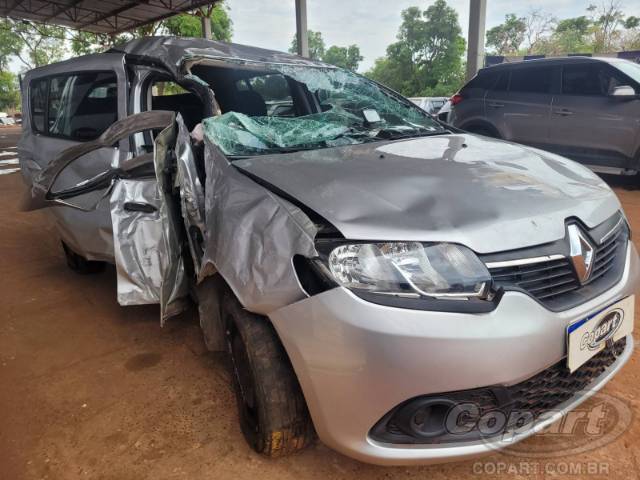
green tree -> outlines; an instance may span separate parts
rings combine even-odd
[[[625,31],[622,36],[621,46],[622,50],[640,50],[640,18],[633,16],[629,16],[625,21],[624,25]]]
[[[521,46],[525,39],[525,35],[527,31],[527,26],[526,19],[522,17],[518,17],[512,13],[505,16],[505,22],[488,30],[486,34],[486,42],[487,46],[493,48],[496,54],[501,55],[512,55],[517,54]]]
[[[163,22],[161,27],[165,29],[168,34],[176,36],[189,37],[202,37],[202,28],[201,17],[204,16],[210,18],[212,35],[213,39],[223,41],[230,41],[232,37],[232,21],[229,16],[224,4],[216,4],[216,6],[208,11],[203,9],[190,13],[177,15],[168,19]]]
[[[0,71],[0,111],[15,110],[19,109],[20,96],[17,78],[13,73],[6,71]]]
[[[377,60],[367,76],[388,86],[407,96],[436,95],[448,95],[457,90],[463,80],[462,58],[465,48],[465,42],[462,36],[456,11],[447,4],[445,0],[437,0],[423,12],[417,7],[410,7],[402,12],[402,22],[397,37],[398,41],[388,46],[385,57]]]
[[[27,69],[31,69],[61,60],[66,54],[67,28],[56,26],[14,21],[9,19],[5,19],[2,26],[3,30],[8,32],[9,40],[0,47],[0,54],[5,55],[5,62],[10,57],[17,57]]]
[[[125,34],[116,35],[116,36],[105,34],[98,34],[82,31],[75,31],[71,36],[70,46],[72,51],[76,56],[102,52],[112,47],[123,43],[131,39],[133,35]]]
[[[114,36],[105,34],[96,34],[88,32],[75,32],[71,37],[71,48],[75,55],[81,55],[99,52],[132,39],[161,34],[185,37],[202,37],[202,31],[201,16],[207,17],[211,23],[212,37],[217,40],[230,41],[232,36],[232,21],[228,15],[228,11],[224,3],[219,3],[212,7],[204,7],[191,12],[177,15],[162,21],[148,24],[126,33]]]
[[[545,53],[554,54],[579,53],[589,53],[593,52],[593,44],[591,36],[592,28],[592,23],[591,19],[585,16],[578,16],[580,17],[570,18],[559,21],[552,35]]]
[[[624,24],[624,14],[620,9],[620,3],[616,0],[609,0],[608,2],[604,2],[600,5],[591,4],[587,9],[592,15],[594,39],[593,46],[593,51],[597,53],[606,53],[614,50],[616,41],[620,38],[619,27]]]
[[[640,18],[635,16],[628,16],[624,23],[624,28],[627,29],[635,29],[639,27],[640,25]]]
[[[308,30],[309,58],[316,60],[322,60],[325,54],[325,43],[320,32]],[[289,50],[290,53],[297,54],[298,50],[298,45],[297,36],[294,35]]]
[[[15,56],[15,52],[20,50],[20,40],[18,36],[13,33],[13,22],[7,19],[0,19],[0,70],[2,71],[7,70],[11,57]]]
[[[324,62],[354,71],[358,69],[359,64],[363,59],[363,58],[357,45],[351,45],[347,47],[339,47],[334,45],[327,49],[322,59]]]

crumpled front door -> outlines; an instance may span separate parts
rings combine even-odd
[[[170,169],[168,163],[173,163],[177,124],[174,111],[150,111],[130,116],[115,123],[96,140],[77,145],[64,151],[33,179],[30,195],[25,205],[25,211],[62,205],[86,211],[97,206],[75,206],[72,199],[103,189],[110,198],[114,251],[118,282],[118,300],[121,305],[161,304],[161,322],[182,310],[183,298],[188,294],[182,252],[182,228],[179,207],[175,207],[171,197]],[[155,138],[154,153],[126,159],[99,174],[64,189],[56,190],[56,181],[65,169],[78,160],[101,148],[111,146],[135,133],[163,129]]]

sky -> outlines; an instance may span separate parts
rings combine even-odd
[[[372,66],[376,58],[384,56],[387,46],[394,41],[401,22],[401,11],[411,6],[417,6],[425,10],[435,0],[308,0],[308,29],[322,32],[327,47],[331,45],[346,46],[353,44],[358,45],[364,58],[359,70],[364,72]],[[226,0],[234,27],[233,42],[284,51],[288,50],[295,31],[295,13],[294,0]],[[604,0],[533,0],[525,1],[503,0],[487,0],[487,29],[502,23],[506,14],[511,13],[524,17],[533,8],[552,13],[558,19],[584,15],[589,3],[597,3]],[[448,4],[457,10],[463,35],[467,36],[469,10],[469,0],[447,0]],[[622,9],[626,15],[640,16],[640,0],[621,0]],[[15,60],[9,68],[16,72],[24,67]]]
[[[360,67],[361,72],[369,69],[378,57],[384,56],[387,45],[395,41],[397,32],[401,22],[401,11],[411,6],[417,6],[425,10],[434,0],[307,0],[308,10],[308,29],[321,32],[327,46],[333,45],[344,46],[355,44],[359,46],[364,59]],[[295,15],[294,0],[227,0],[234,26],[233,42],[286,51],[295,32]],[[523,17],[534,7],[551,13],[559,19],[584,15],[589,3],[597,3],[603,0],[535,0],[525,1],[503,0],[487,0],[487,29],[503,22],[505,14],[512,13]],[[447,0],[448,4],[457,10],[463,35],[467,36],[469,10],[469,0]],[[622,10],[628,15],[640,16],[640,0],[622,0]]]

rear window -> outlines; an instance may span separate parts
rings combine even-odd
[[[114,72],[93,72],[89,73],[58,75],[36,80],[31,83],[31,114],[33,129],[39,133],[81,141],[95,139],[117,120],[117,78]]]
[[[510,91],[529,93],[552,93],[554,67],[544,67],[542,68],[524,68],[514,69],[511,74]]]
[[[476,77],[472,79],[465,85],[464,89],[472,88],[487,89],[491,89],[495,85],[499,78],[501,72],[493,71],[481,70]]]

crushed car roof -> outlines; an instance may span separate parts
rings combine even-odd
[[[162,63],[173,70],[181,64],[184,59],[200,57],[218,58],[222,60],[236,60],[248,62],[295,64],[296,65],[336,68],[327,64],[287,53],[239,44],[195,38],[158,36],[136,39],[110,49],[109,52],[121,52],[131,56],[145,58]]]

